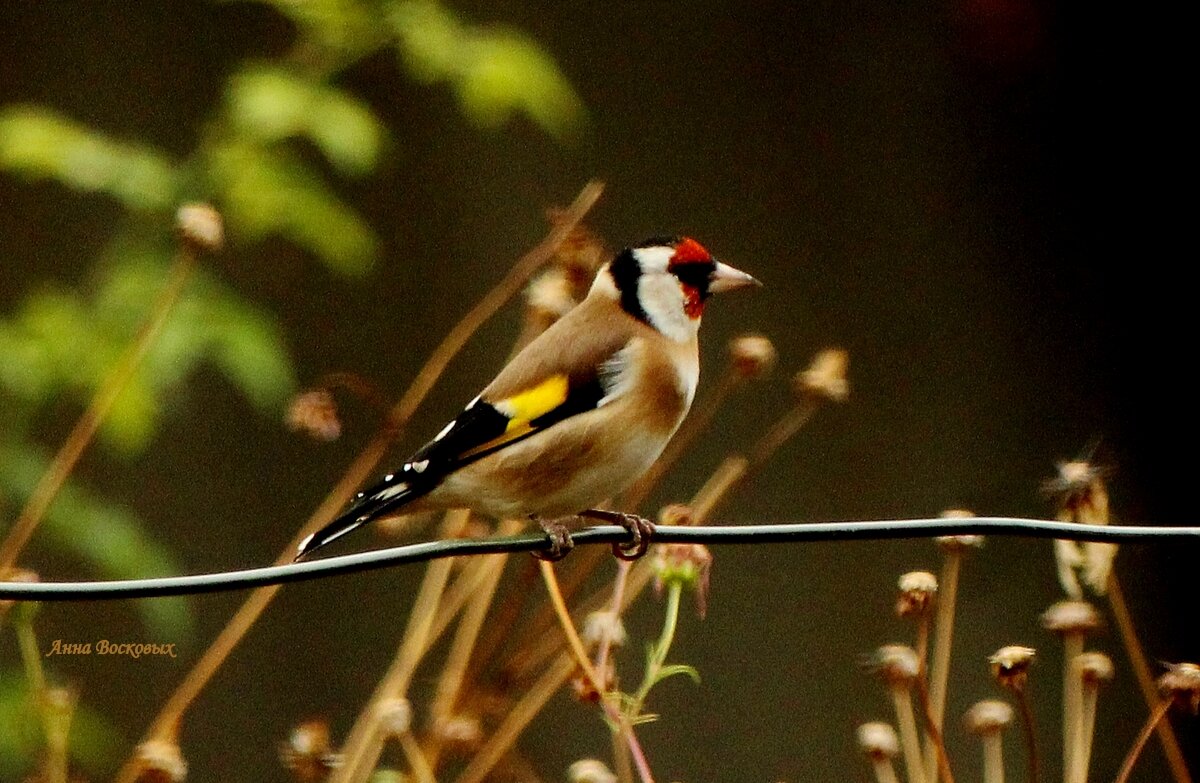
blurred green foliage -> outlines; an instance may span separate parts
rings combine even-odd
[[[22,780],[22,774],[28,772],[28,760],[38,756],[42,747],[41,726],[35,707],[25,686],[26,680],[19,669],[0,669],[0,780]],[[75,707],[72,717],[70,754],[72,763],[93,779],[98,779],[118,762],[120,750],[125,744],[120,735],[102,715],[82,703]]]
[[[82,410],[132,342],[165,280],[175,248],[168,232],[175,207],[184,201],[209,200],[223,214],[230,243],[243,248],[273,237],[291,242],[337,273],[358,276],[368,273],[380,252],[375,232],[340,192],[340,178],[362,178],[374,173],[386,149],[388,130],[368,104],[336,83],[339,75],[368,54],[391,47],[406,73],[425,84],[445,83],[455,91],[465,117],[482,127],[494,128],[522,113],[554,138],[568,141],[585,125],[582,103],[545,50],[515,30],[465,23],[436,1],[362,3],[355,0],[262,0],[296,25],[293,49],[283,58],[245,62],[229,76],[221,99],[192,152],[179,160],[140,141],[119,140],[41,105],[0,106],[0,171],[31,180],[52,180],[78,192],[104,194],[125,209],[85,288],[34,286],[10,314],[0,316],[0,519],[13,520],[50,462],[47,446],[38,442],[36,425],[48,411]],[[124,459],[144,452],[165,424],[168,405],[201,365],[212,366],[262,414],[277,417],[297,385],[284,336],[271,314],[219,280],[214,269],[199,267],[147,355],[102,424],[99,437],[108,454]],[[177,563],[135,514],[72,478],[58,494],[34,540],[66,553],[103,578],[131,579],[177,573]],[[25,677],[0,676],[0,779],[12,779],[29,770],[43,740]],[[110,764],[117,740],[102,718],[81,704],[73,717],[72,748],[82,769],[94,773]],[[184,641],[193,623],[183,598],[137,601],[144,625],[155,638]]]
[[[429,83],[447,81],[452,85],[467,116],[483,126],[496,126],[508,120],[514,112],[524,112],[548,133],[560,139],[568,139],[579,131],[585,114],[580,99],[544,50],[520,32],[504,28],[485,28],[463,24],[441,5],[430,0],[407,0],[390,4],[388,20],[397,37],[402,60],[413,77]]]

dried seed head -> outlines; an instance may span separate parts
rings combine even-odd
[[[77,701],[78,695],[73,689],[59,686],[60,687],[50,687],[45,690],[43,697],[46,707],[56,712],[69,712],[73,710]]]
[[[592,612],[586,617],[581,637],[585,645],[590,649],[597,649],[607,639],[611,648],[621,648],[625,643],[627,638],[626,631],[621,618],[618,614],[610,610]]]
[[[899,754],[899,743],[896,731],[891,725],[883,722],[868,722],[860,725],[857,729],[857,738],[860,749],[869,757],[873,759],[890,759]]]
[[[604,693],[615,690],[616,684],[616,669],[611,657],[603,662],[600,667],[593,667],[597,675],[602,681],[599,689],[581,669],[577,669],[570,681],[573,692],[578,700],[585,703],[598,703]]]
[[[1168,664],[1169,670],[1158,679],[1159,692],[1164,698],[1171,699],[1174,705],[1182,709],[1189,709],[1193,715],[1200,713],[1200,666],[1190,663]]]
[[[389,735],[397,736],[408,733],[411,727],[412,715],[411,705],[407,699],[394,697],[382,700],[377,706],[376,713],[378,724],[381,730]]]
[[[1113,679],[1114,673],[1114,666],[1110,657],[1101,652],[1085,652],[1075,658],[1074,664],[1084,684],[1097,686]]]
[[[868,669],[892,687],[910,687],[920,674],[920,661],[915,650],[906,645],[892,644],[879,647],[868,661]]]
[[[482,728],[478,717],[462,714],[458,714],[438,721],[434,727],[434,731],[443,744],[459,752],[469,752],[478,748],[482,740]]]
[[[592,283],[596,272],[612,255],[607,249],[600,238],[582,223],[577,223],[556,249],[552,264],[564,272],[571,286],[574,299],[579,300],[583,298]],[[549,223],[553,226],[560,226],[568,216],[567,211],[551,207],[546,214]]]
[[[921,571],[913,571],[902,575],[898,583],[899,593],[896,605],[896,612],[901,617],[920,616],[928,614],[933,607],[936,597],[938,585],[936,577],[931,572]]]
[[[980,735],[1000,732],[1011,723],[1013,716],[1013,708],[1005,702],[997,700],[982,700],[973,705],[964,716],[964,721],[968,731]]]
[[[666,544],[657,546],[655,557],[652,564],[655,572],[655,588],[659,592],[672,583],[678,583],[685,589],[692,588],[695,592],[695,597],[698,615],[702,618],[706,615],[707,601],[713,557],[709,549],[702,544]]]
[[[568,769],[568,783],[615,783],[619,779],[604,763],[596,759],[584,759],[574,762]]]
[[[325,779],[332,768],[336,767],[338,757],[332,751],[328,724],[323,720],[311,720],[300,724],[292,730],[286,742],[281,743],[279,749],[280,759],[284,767],[289,770],[300,783],[316,783]]]
[[[176,214],[176,228],[182,242],[195,251],[202,252],[220,252],[224,243],[223,221],[219,213],[210,205],[202,203],[188,203],[179,207]]]
[[[1023,690],[1027,681],[1028,671],[1034,660],[1036,652],[1033,648],[1016,645],[1002,647],[988,658],[993,676],[1002,687],[1018,692]]]
[[[29,583],[38,582],[39,578],[37,573],[31,570],[19,568],[11,568],[0,574],[0,581],[20,583]],[[18,602],[13,599],[0,599],[0,616]]]
[[[770,339],[761,335],[751,334],[737,337],[729,342],[729,351],[733,369],[740,376],[747,379],[757,379],[770,373],[774,366],[777,358],[777,353]]]
[[[1043,626],[1048,630],[1061,635],[1076,633],[1085,634],[1101,627],[1101,619],[1095,608],[1088,602],[1076,600],[1064,600],[1054,604],[1045,611],[1041,618]]]
[[[818,352],[807,369],[798,373],[795,378],[796,389],[803,395],[809,395],[835,402],[844,402],[849,396],[849,384],[847,376],[848,366],[848,351],[830,348]]]
[[[326,442],[336,440],[342,432],[342,426],[339,418],[336,404],[331,393],[325,389],[314,389],[300,394],[293,398],[287,409],[285,422],[290,430],[301,432],[317,440]]]
[[[182,783],[187,777],[187,765],[177,744],[173,741],[161,740],[149,740],[139,745],[135,752],[139,771],[135,783]]]
[[[1103,480],[1107,469],[1080,459],[1071,461],[1059,462],[1057,466],[1058,472],[1057,476],[1043,483],[1043,490],[1046,494],[1055,497],[1061,509],[1075,516],[1075,521],[1096,524],[1108,524],[1108,496]]]
[[[669,504],[661,509],[658,516],[658,524],[663,525],[691,526],[696,524],[693,510],[688,506],[684,504]]]
[[[935,539],[936,544],[944,552],[964,552],[969,549],[975,549],[983,546],[984,540],[983,535],[968,534],[964,535],[940,536]],[[958,508],[943,510],[939,516],[944,519],[968,519],[973,518],[977,515],[970,510]]]
[[[536,317],[544,318],[550,323],[568,313],[576,304],[571,285],[565,272],[559,268],[551,268],[537,276],[526,288],[525,295],[528,308]]]

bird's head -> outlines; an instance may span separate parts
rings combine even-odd
[[[695,334],[707,299],[712,294],[761,284],[751,276],[715,259],[700,243],[688,237],[656,237],[621,251],[598,276],[596,284],[619,298],[620,305],[630,315],[648,324],[672,339],[685,340]]]

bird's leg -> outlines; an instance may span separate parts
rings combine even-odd
[[[556,562],[566,557],[575,547],[565,520],[575,519],[570,517],[546,519],[531,514],[530,518],[537,523],[549,538],[550,543],[547,549],[532,552],[534,557],[550,562]]]
[[[650,520],[637,515],[621,512],[597,509],[590,509],[580,512],[579,516],[619,525],[630,531],[631,539],[628,543],[614,543],[612,547],[613,555],[622,560],[631,561],[639,559],[647,553],[656,528]]]

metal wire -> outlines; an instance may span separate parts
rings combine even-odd
[[[0,582],[0,599],[49,601],[106,600],[171,596],[237,590],[316,579],[450,557],[539,551],[547,549],[547,537],[538,533],[517,536],[433,541],[285,565],[187,576],[91,582]],[[791,543],[912,538],[967,534],[1001,535],[1116,543],[1182,541],[1200,542],[1200,526],[1101,526],[1018,518],[982,517],[723,526],[657,526],[653,534],[654,543],[733,544]],[[572,533],[572,539],[578,545],[629,543],[630,531],[618,525],[603,525]]]

